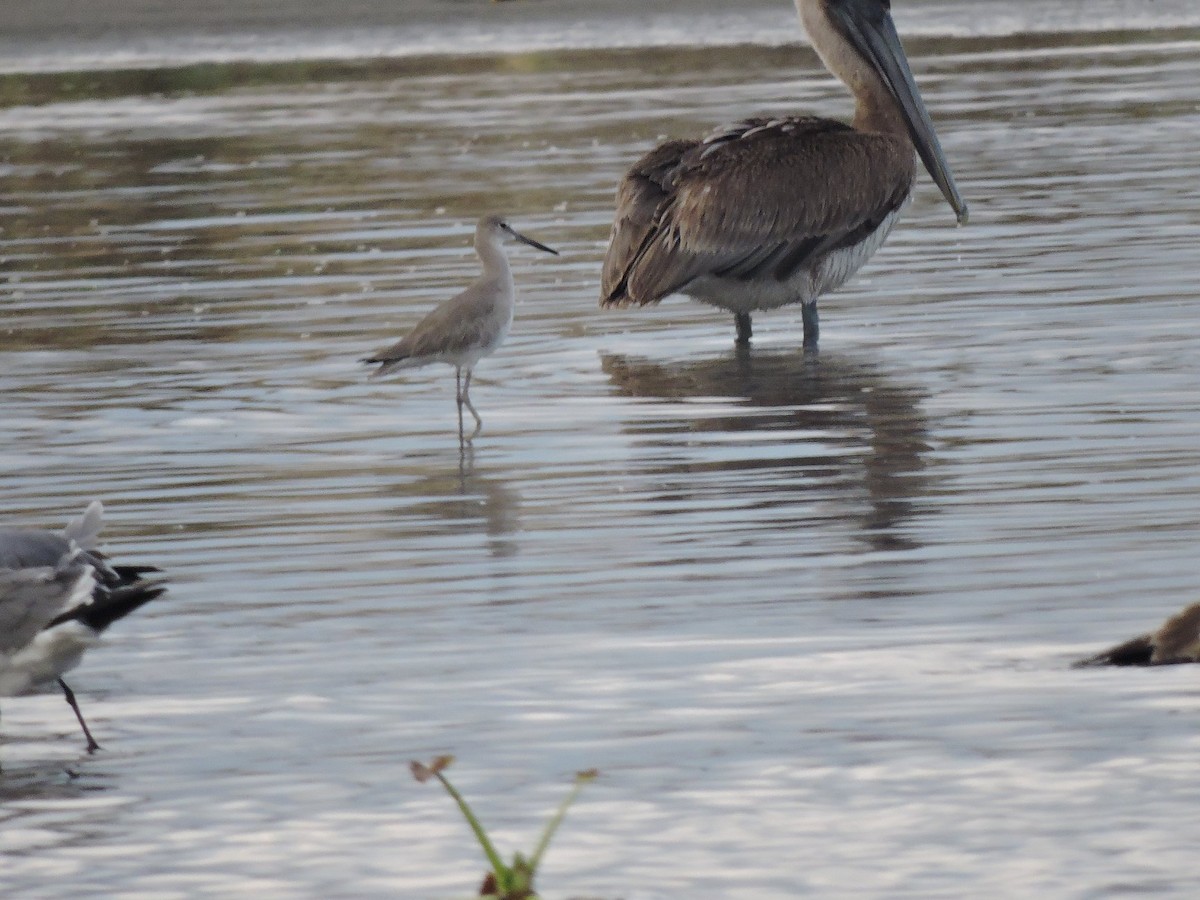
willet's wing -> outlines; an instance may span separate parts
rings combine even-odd
[[[486,279],[478,281],[434,309],[421,319],[404,338],[365,361],[384,364],[369,377],[378,377],[399,369],[469,353],[472,349],[485,346],[492,335],[488,332],[500,323],[494,314],[503,288],[493,280]]]

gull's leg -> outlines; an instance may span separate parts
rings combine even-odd
[[[101,749],[99,744],[95,741],[84,719],[76,701],[73,691],[69,687],[64,680],[60,678],[58,683],[63,691],[66,700],[72,709],[85,735],[87,742],[87,752],[90,754],[96,750]]]

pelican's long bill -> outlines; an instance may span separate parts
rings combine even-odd
[[[910,137],[927,170],[956,214],[959,224],[965,224],[968,217],[968,206],[959,193],[929,115],[916,85],[891,16],[884,5],[853,0],[831,0],[828,5],[830,19],[876,71],[895,98],[904,116]]]
[[[557,251],[541,243],[518,232],[506,224],[502,226],[513,238],[519,241],[542,251],[555,255],[559,255]]]

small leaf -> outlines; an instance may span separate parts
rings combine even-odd
[[[410,761],[410,769],[413,776],[419,783],[423,783],[433,778],[454,762],[453,755],[443,755],[435,758],[428,766],[418,761]]]
[[[496,896],[498,889],[494,873],[488,872],[484,878],[479,891],[479,896],[484,897],[492,897]]]

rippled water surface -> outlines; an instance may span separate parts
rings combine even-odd
[[[596,297],[615,184],[624,168],[661,135],[691,135],[753,111],[846,113],[845,93],[801,47],[562,52],[416,61],[194,69],[6,79],[0,118],[0,382],[4,387],[3,522],[56,527],[95,496],[107,503],[109,551],[168,571],[171,594],[115,627],[71,680],[105,751],[89,758],[59,695],[3,700],[0,877],[7,897],[451,897],[471,894],[484,863],[447,796],[408,777],[407,760],[455,753],[454,777],[504,849],[527,848],[576,769],[600,768],[549,852],[539,881],[547,896],[622,898],[1190,896],[1194,889],[1199,695],[1195,670],[1073,671],[1070,660],[1149,627],[1196,596],[1200,482],[1200,288],[1200,32],[913,39],[908,47],[973,218],[961,229],[927,179],[886,246],[851,285],[824,299],[821,356],[803,356],[798,311],[758,315],[753,349],[735,353],[730,317],[678,298],[644,311],[600,312]],[[477,271],[468,243],[475,217],[495,209],[563,255],[511,252],[522,300],[508,344],[479,366],[473,397],[486,422],[472,453],[459,457],[449,367],[368,383],[356,359],[392,340]]]

